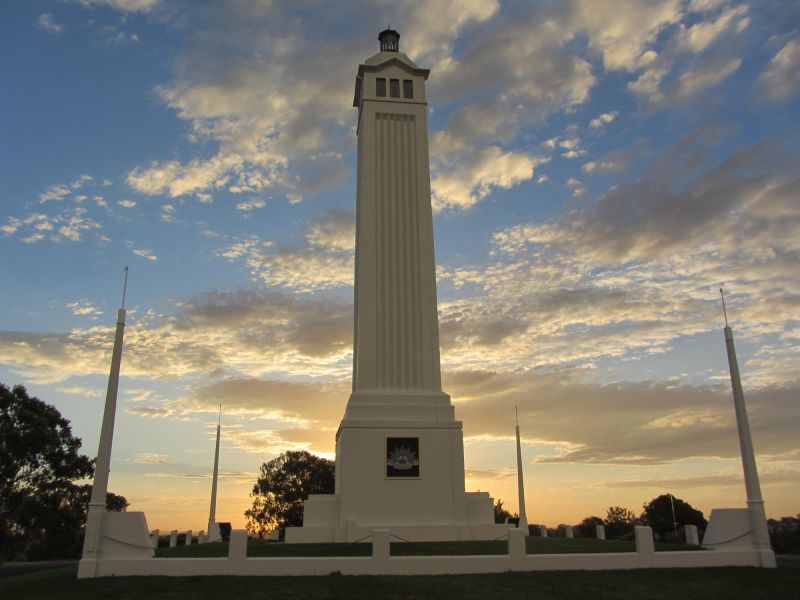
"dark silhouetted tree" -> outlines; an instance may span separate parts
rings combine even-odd
[[[688,503],[670,494],[663,494],[643,505],[643,510],[640,519],[643,523],[651,527],[654,533],[661,537],[665,537],[674,534],[675,524],[679,527],[686,525],[696,525],[701,532],[705,530],[707,522],[701,511],[695,509]],[[673,521],[673,504],[674,512],[675,521]]]
[[[800,513],[795,517],[783,517],[779,520],[773,519],[767,521],[771,544],[775,552],[781,554],[800,554]]]
[[[504,504],[502,500],[498,498],[495,502],[493,507],[494,513],[494,522],[500,524],[505,523],[507,518],[518,518],[518,514],[512,514],[511,512],[504,508]]]
[[[253,504],[245,513],[248,531],[260,537],[276,529],[282,530],[289,526],[301,526],[303,522],[303,502],[311,494],[333,494],[335,485],[334,462],[311,454],[305,451],[287,451],[269,462],[262,464],[259,477],[251,493]]]
[[[0,383],[0,551],[4,559],[25,559],[72,558],[80,555],[91,486],[74,484],[76,480],[85,479],[93,475],[93,461],[78,452],[82,441],[72,435],[69,421],[63,417],[57,409],[28,394],[24,386],[15,386],[12,390]],[[109,510],[126,510],[127,502],[122,496],[108,494]]]
[[[625,508],[617,506],[613,506],[608,509],[605,521],[605,530],[607,539],[620,539],[630,537],[633,533],[633,527],[637,524],[638,520],[635,514],[631,511]]]
[[[595,516],[590,516],[583,519],[575,528],[574,532],[577,537],[586,538],[596,538],[596,525],[604,525],[604,521],[601,517]]]

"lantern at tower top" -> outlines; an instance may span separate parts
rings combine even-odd
[[[399,52],[399,44],[400,34],[396,31],[388,28],[379,33],[378,39],[380,43],[380,48],[381,52]]]

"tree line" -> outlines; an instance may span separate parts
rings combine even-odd
[[[694,508],[687,502],[670,494],[663,494],[643,504],[642,511],[639,516],[625,507],[615,506],[609,507],[604,518],[594,515],[586,517],[573,527],[573,534],[577,537],[592,538],[596,537],[596,525],[604,525],[606,539],[632,539],[635,525],[645,525],[651,527],[657,539],[665,541],[678,541],[682,539],[682,527],[686,525],[695,525],[701,533],[705,531],[707,524],[702,512]],[[516,514],[512,514],[504,508],[502,500],[498,499],[495,504],[495,523],[503,523],[508,518],[519,518]],[[548,528],[548,535],[565,536],[567,524],[560,524],[555,528]],[[538,535],[540,524],[529,524],[531,532]]]

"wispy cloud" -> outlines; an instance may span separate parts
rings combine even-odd
[[[772,102],[784,102],[797,94],[800,89],[800,35],[790,40],[774,55],[769,64],[759,77],[757,94]]]
[[[132,251],[134,255],[139,256],[148,260],[152,261],[156,261],[158,257],[154,253],[153,251],[147,248],[134,248]]]
[[[60,33],[63,29],[63,24],[58,22],[55,18],[52,13],[41,13],[36,21],[36,28],[50,34],[55,34]]]
[[[78,301],[67,303],[67,308],[69,308],[73,315],[91,317],[92,319],[96,319],[103,314],[103,311],[97,306],[88,300],[78,300]]]

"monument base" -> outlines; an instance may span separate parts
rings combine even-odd
[[[388,395],[382,404],[374,395],[369,403],[351,402],[337,434],[336,453],[336,493],[332,495],[311,495],[304,503],[303,527],[287,528],[285,540],[292,543],[369,541],[373,529],[388,529],[394,541],[433,541],[490,540],[505,536],[507,526],[494,524],[493,499],[485,492],[465,492],[462,424],[454,419],[448,395],[420,395],[404,399],[404,405]]]
[[[467,525],[391,526],[384,528],[389,531],[390,541],[398,542],[461,541],[506,539],[508,526],[501,524],[494,524],[482,525]],[[336,543],[357,542],[372,543],[373,528],[351,524],[346,526],[322,527],[291,527],[286,529],[285,543]]]
[[[105,560],[130,560],[151,558],[155,555],[144,513],[140,512],[104,512],[102,516],[102,535],[99,551],[92,557],[85,556],[79,561],[78,574],[78,579],[95,577],[99,561]]]
[[[776,561],[774,553],[770,548],[759,548],[754,530],[750,508],[738,508],[734,509],[712,509],[707,529],[701,547],[721,552],[738,552],[750,550],[755,550],[759,551],[760,566],[770,568],[776,567]]]

